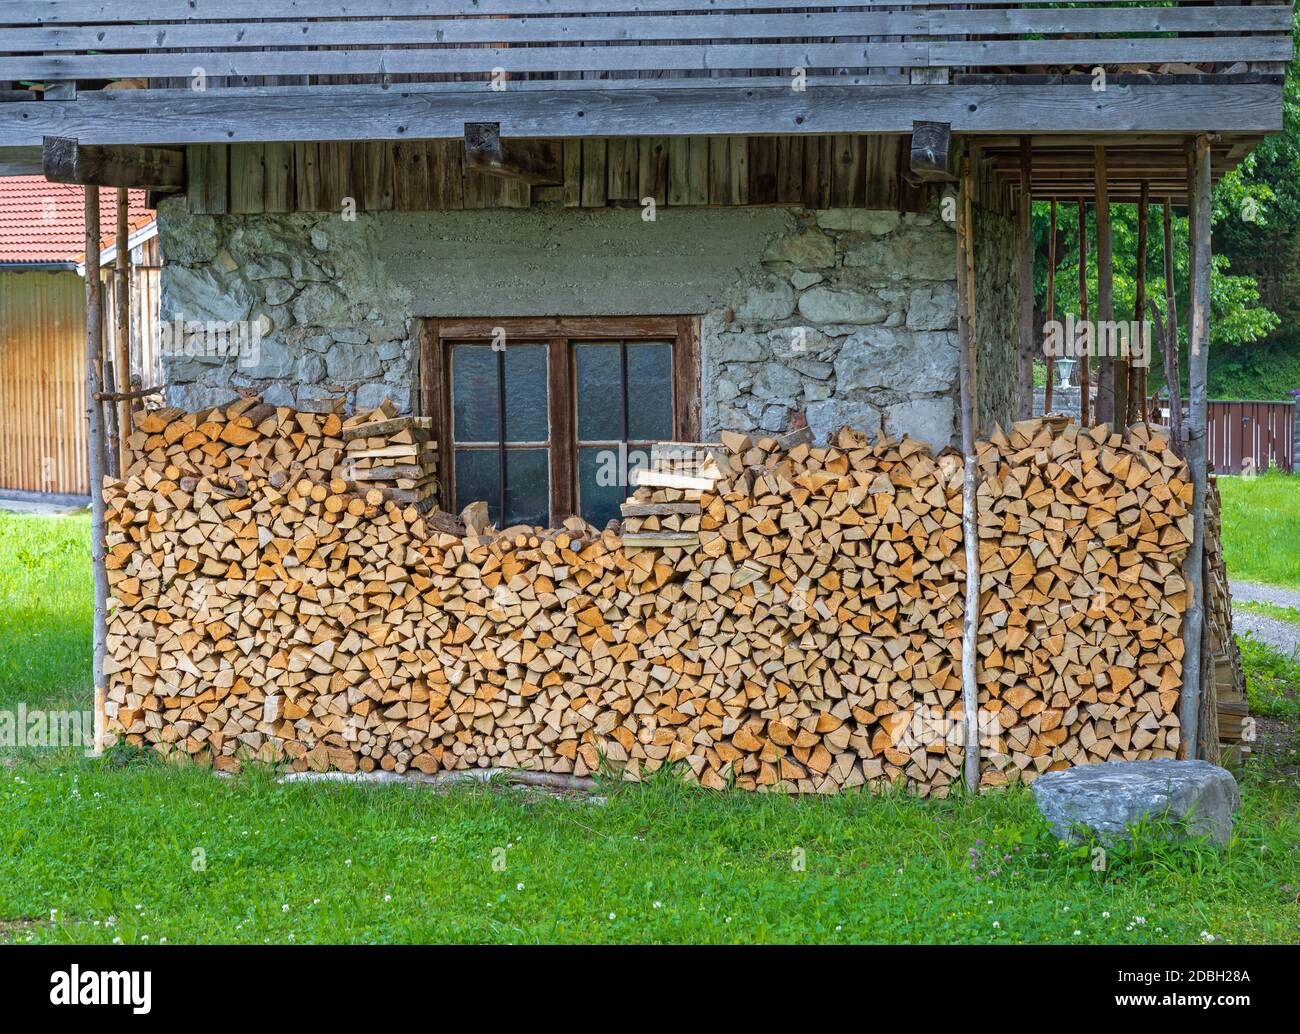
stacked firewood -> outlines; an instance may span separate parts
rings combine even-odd
[[[377,491],[382,499],[415,506],[422,511],[430,509],[437,502],[438,488],[436,462],[437,443],[430,436],[431,418],[398,415],[390,401],[373,410],[350,418],[343,423],[341,435],[345,443],[343,465],[335,472],[359,492]]]
[[[662,445],[624,508],[623,535],[572,519],[559,529],[491,529],[481,506],[456,517],[356,495],[303,452],[309,440],[323,453],[345,450],[344,421],[307,437],[297,415],[275,411],[250,427],[264,436],[234,446],[225,425],[248,429],[249,409],[238,406],[192,418],[173,416],[138,441],[142,458],[106,490],[111,604],[107,707],[111,728],[135,742],[203,758],[226,770],[252,758],[308,769],[423,771],[499,766],[581,775],[608,768],[634,780],[671,763],[705,786],[820,792],[901,776],[923,793],[946,794],[962,766],[961,649],[964,579],[961,457],[932,454],[924,443],[840,431],[833,445],[726,434],[720,446]],[[1178,667],[1186,472],[1158,438],[1125,439],[1034,421],[982,445],[980,690],[988,783],[1106,757],[1153,757],[1174,751]],[[207,458],[184,468],[157,437],[187,419],[202,435],[184,451]],[[223,467],[205,442],[227,449]]]
[[[1051,418],[1025,421],[979,445],[978,521],[980,541],[981,606],[979,680],[994,762],[982,775],[986,783],[1002,783],[1013,770],[1022,775],[1075,764],[1176,755],[1179,736],[1177,705],[1182,669],[1181,627],[1187,589],[1180,569],[1190,541],[1192,488],[1184,462],[1173,452],[1166,437],[1137,428],[1123,438],[1104,424],[1087,430]]]

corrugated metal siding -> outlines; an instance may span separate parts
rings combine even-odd
[[[0,272],[0,415],[0,488],[79,494],[88,494],[85,412],[85,324],[84,281],[74,272]]]

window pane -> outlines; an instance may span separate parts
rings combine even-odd
[[[577,423],[579,440],[594,441],[618,440],[622,438],[622,392],[620,351],[617,343],[607,344],[579,344],[575,346],[575,363],[577,370]]]
[[[461,442],[495,442],[499,440],[498,421],[498,392],[496,354],[489,345],[455,345],[452,350],[452,382],[454,421],[454,440]]]
[[[506,413],[506,442],[539,442],[548,440],[547,392],[548,388],[547,363],[547,346],[539,344],[507,345],[504,351]]]
[[[458,512],[473,502],[483,500],[488,503],[490,519],[500,527],[499,483],[499,455],[496,449],[474,450],[456,449],[455,454],[455,507]]]
[[[632,440],[668,440],[672,438],[672,345],[666,342],[629,342],[627,346],[628,406],[628,437]]]
[[[598,528],[603,528],[610,519],[621,519],[619,505],[631,494],[629,483],[631,470],[649,466],[649,453],[645,450],[620,450],[616,447],[583,447],[578,450],[579,512],[584,519]]]
[[[544,449],[513,450],[506,451],[506,515],[502,527],[518,524],[538,525],[545,526],[549,524],[549,473],[548,450]]]

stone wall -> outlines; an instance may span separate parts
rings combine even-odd
[[[957,385],[954,233],[937,215],[860,210],[662,209],[651,223],[637,210],[575,210],[556,206],[511,210],[360,214],[351,222],[336,214],[206,216],[187,213],[184,199],[172,199],[158,210],[164,260],[162,311],[164,320],[245,321],[266,317],[266,335],[245,355],[174,354],[163,357],[171,404],[191,409],[223,403],[242,389],[258,389],[269,402],[306,408],[340,396],[350,409],[371,407],[387,395],[406,411],[417,405],[419,320],[423,317],[701,314],[702,432],[709,438],[719,430],[786,431],[796,410],[803,411],[820,440],[843,424],[918,437],[940,448],[955,439]],[[977,224],[980,338],[984,352],[982,418],[1010,416],[1008,368],[1014,372],[1014,246],[1002,219],[981,211]]]

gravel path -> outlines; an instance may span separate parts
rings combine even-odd
[[[1283,653],[1290,655],[1300,654],[1300,625],[1259,613],[1246,611],[1234,605],[1233,614],[1233,629],[1238,636],[1250,631],[1260,641]],[[1240,581],[1229,581],[1234,604],[1249,602],[1269,603],[1276,606],[1300,609],[1300,590],[1288,589]]]

